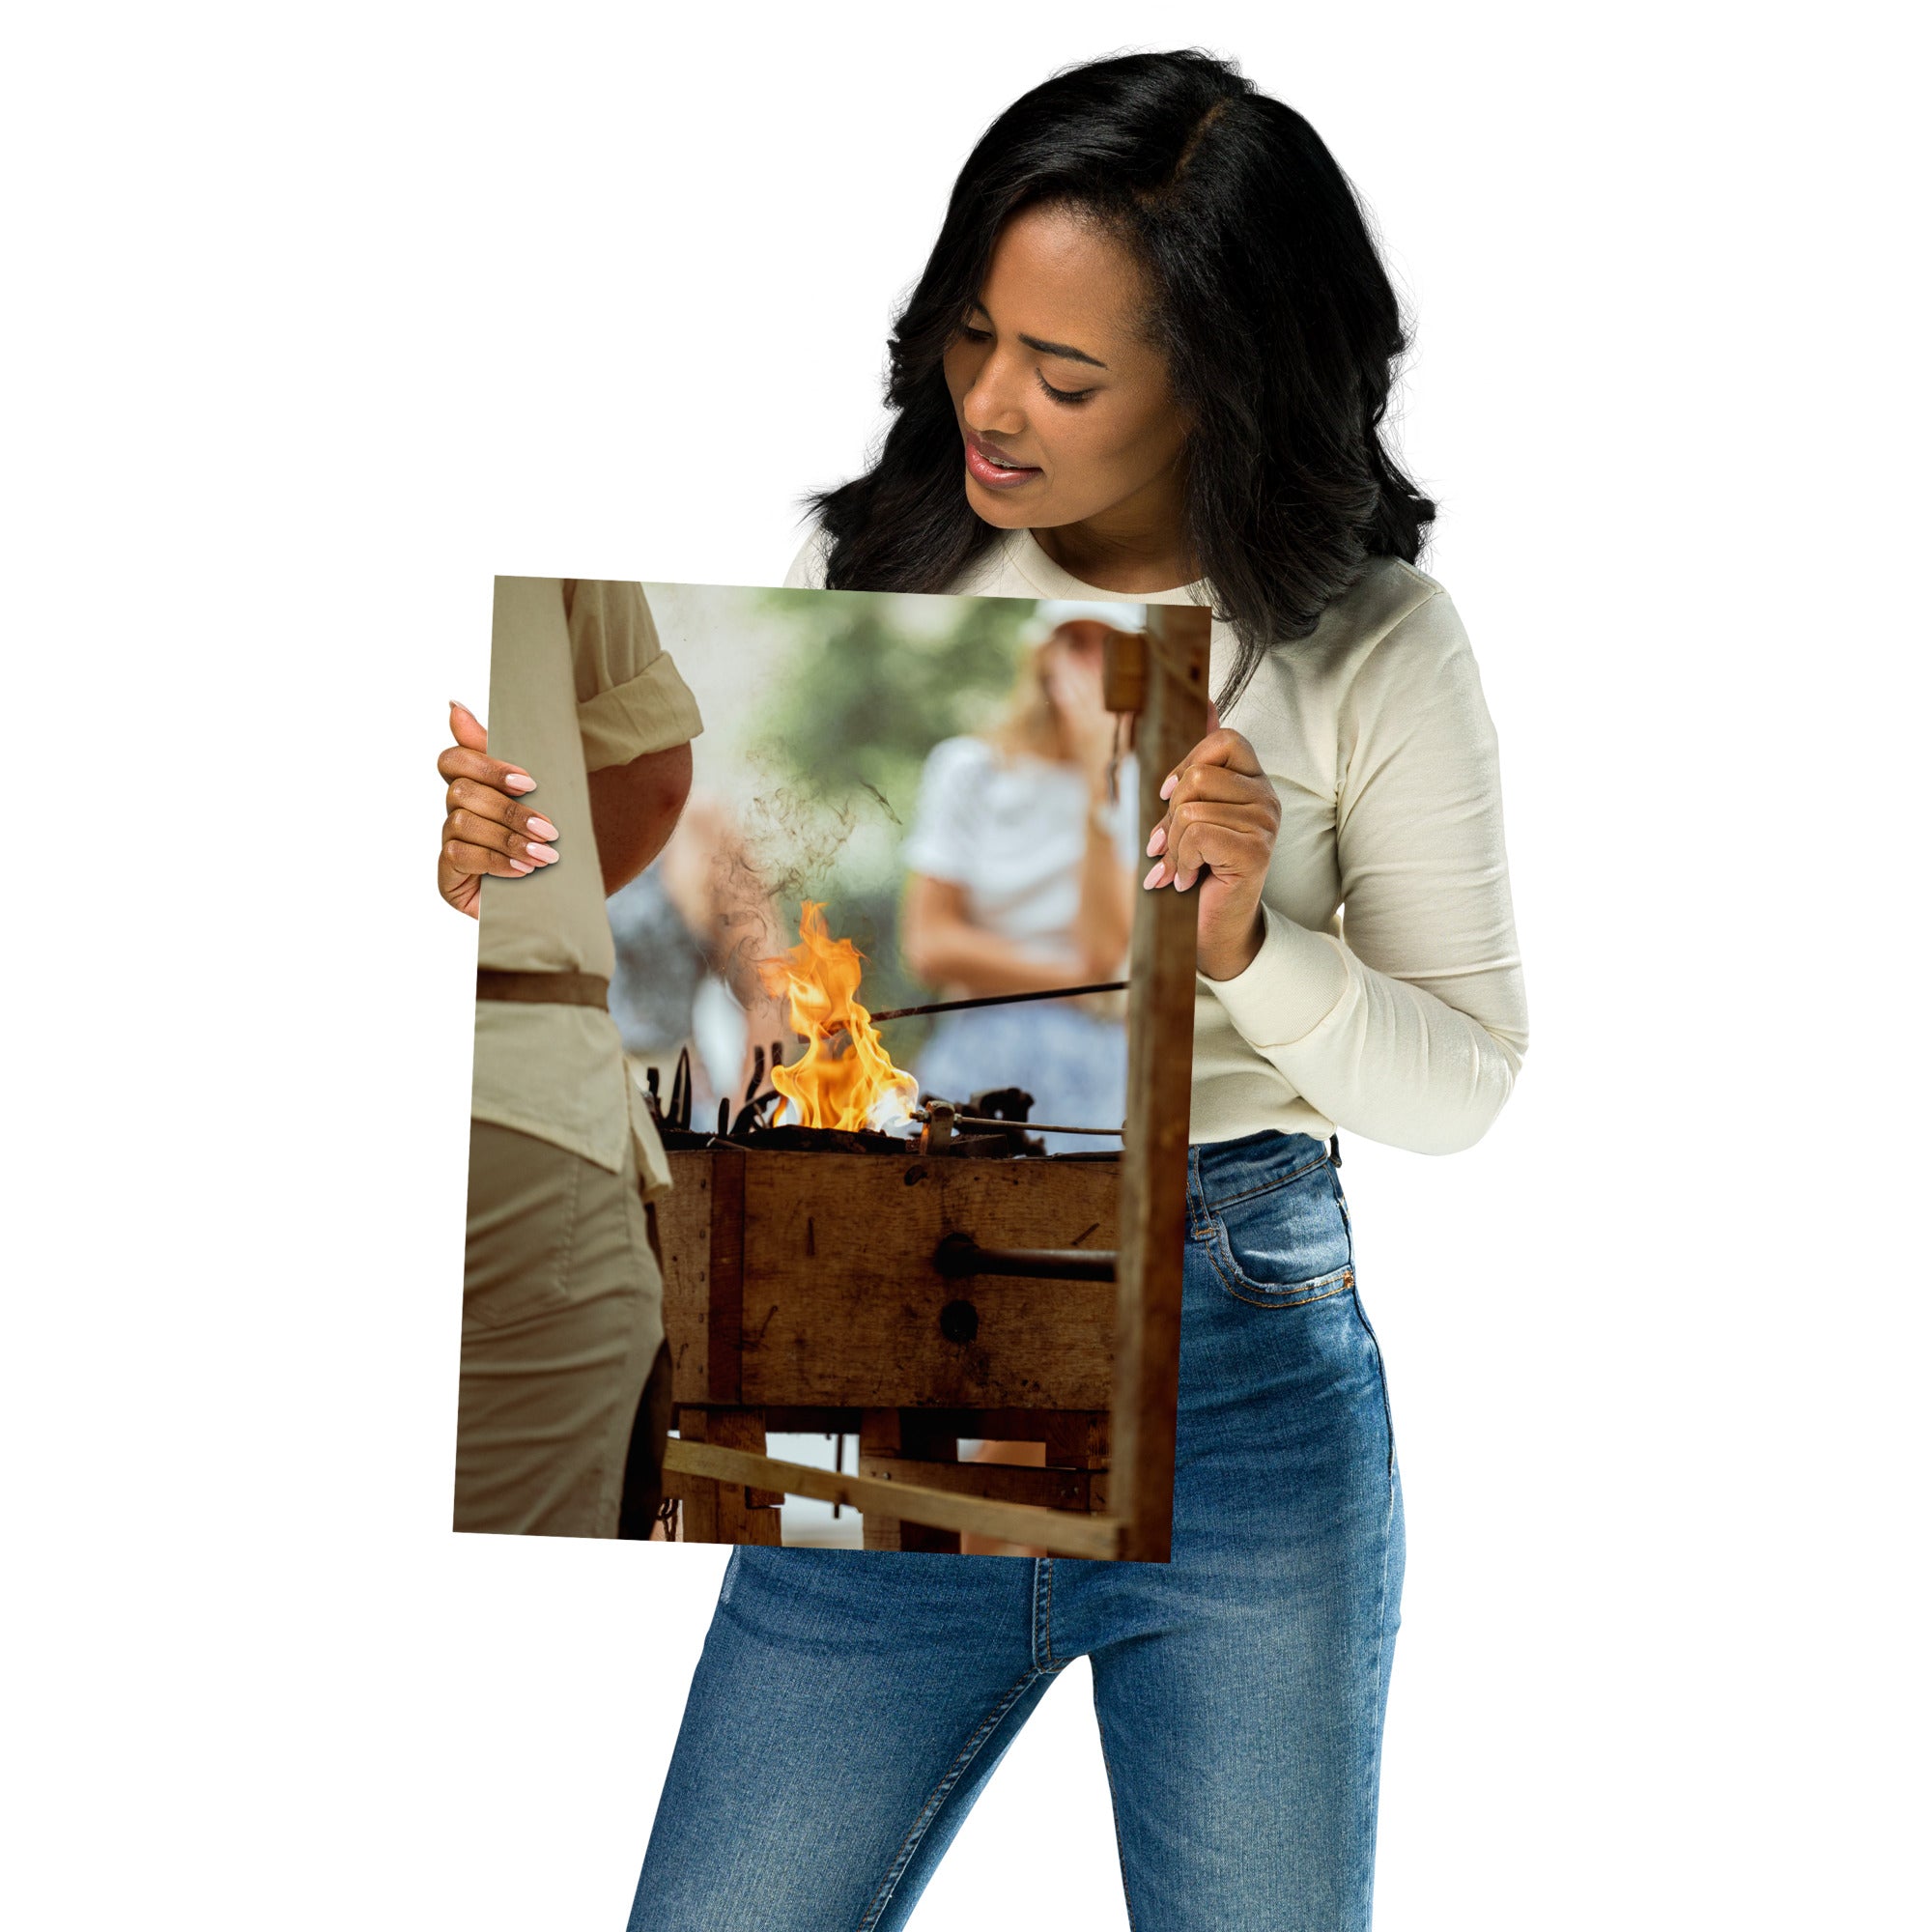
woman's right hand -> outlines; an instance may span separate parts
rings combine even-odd
[[[472,918],[480,917],[480,883],[483,876],[519,877],[556,861],[559,855],[549,841],[558,837],[556,828],[518,800],[536,788],[536,781],[521,768],[488,757],[486,727],[469,709],[452,700],[450,708],[451,736],[457,741],[438,757],[438,771],[447,781],[446,807],[438,868],[439,892],[453,907]]]

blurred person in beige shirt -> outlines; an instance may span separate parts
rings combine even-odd
[[[480,920],[454,1520],[456,1530],[596,1536],[647,1535],[660,1499],[670,1388],[653,1200],[669,1185],[668,1166],[607,1005],[614,953],[604,899],[641,872],[670,836],[691,785],[690,741],[702,727],[696,702],[661,644],[639,584],[625,582],[498,577],[495,584],[489,731],[462,706],[451,707],[456,745],[439,762],[449,788],[438,881],[446,899]]]

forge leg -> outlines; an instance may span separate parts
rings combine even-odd
[[[720,1485],[716,1481],[673,1471],[667,1474],[665,1495],[679,1501],[678,1537],[682,1542],[710,1544],[718,1542],[718,1509]],[[706,1412],[684,1405],[673,1410],[672,1426],[682,1439],[706,1440]]]
[[[1103,1471],[1108,1465],[1109,1419],[1105,1412],[1049,1411],[1044,1414],[1045,1462],[1050,1465]]]
[[[780,1547],[782,1493],[702,1478],[679,1477],[677,1492],[683,1503],[683,1541]],[[678,1430],[682,1437],[762,1454],[767,1444],[763,1410],[684,1407],[678,1411]]]
[[[899,1418],[899,1454],[910,1460],[954,1463],[958,1460],[958,1438],[951,1424],[936,1424],[928,1414],[919,1410],[901,1410]],[[909,1522],[900,1522],[898,1547],[901,1550],[958,1553],[961,1548],[960,1533]]]
[[[949,1424],[937,1423],[923,1411],[912,1409],[864,1410],[860,1443],[860,1468],[867,1471],[873,1459],[912,1459],[939,1462],[957,1462],[957,1437]],[[959,1548],[958,1534],[867,1512],[864,1516],[864,1547],[868,1550],[956,1552]]]
[[[878,1457],[897,1458],[901,1453],[901,1412],[895,1409],[868,1409],[862,1412],[859,1451],[859,1469],[866,1471],[871,1459]],[[902,1548],[901,1536],[907,1525],[868,1510],[863,1514],[863,1541],[866,1550],[896,1550]]]

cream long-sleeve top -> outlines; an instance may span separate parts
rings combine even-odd
[[[1264,940],[1253,963],[1230,980],[1197,980],[1190,1140],[1211,1143],[1269,1129],[1327,1137],[1336,1127],[1415,1151],[1445,1154],[1473,1146],[1505,1104],[1527,1047],[1527,1010],[1506,864],[1497,743],[1470,643],[1446,590],[1400,559],[1376,558],[1353,587],[1330,603],[1310,638],[1270,651],[1222,722],[1249,739],[1281,802],[1281,823],[1263,895]],[[1164,603],[1208,602],[1204,584],[1126,597],[1084,583],[1055,564],[1029,531],[1009,532],[948,588],[954,594]],[[793,588],[824,584],[826,540],[814,530],[784,580]],[[1233,632],[1214,623],[1209,672],[1219,691],[1235,660]]]

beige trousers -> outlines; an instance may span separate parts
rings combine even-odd
[[[642,1535],[637,1521],[655,1506],[668,1409],[668,1354],[663,1350],[662,1277],[635,1171],[615,1174],[546,1141],[472,1119],[453,1528],[462,1531],[614,1537],[623,1511],[626,1534]]]

